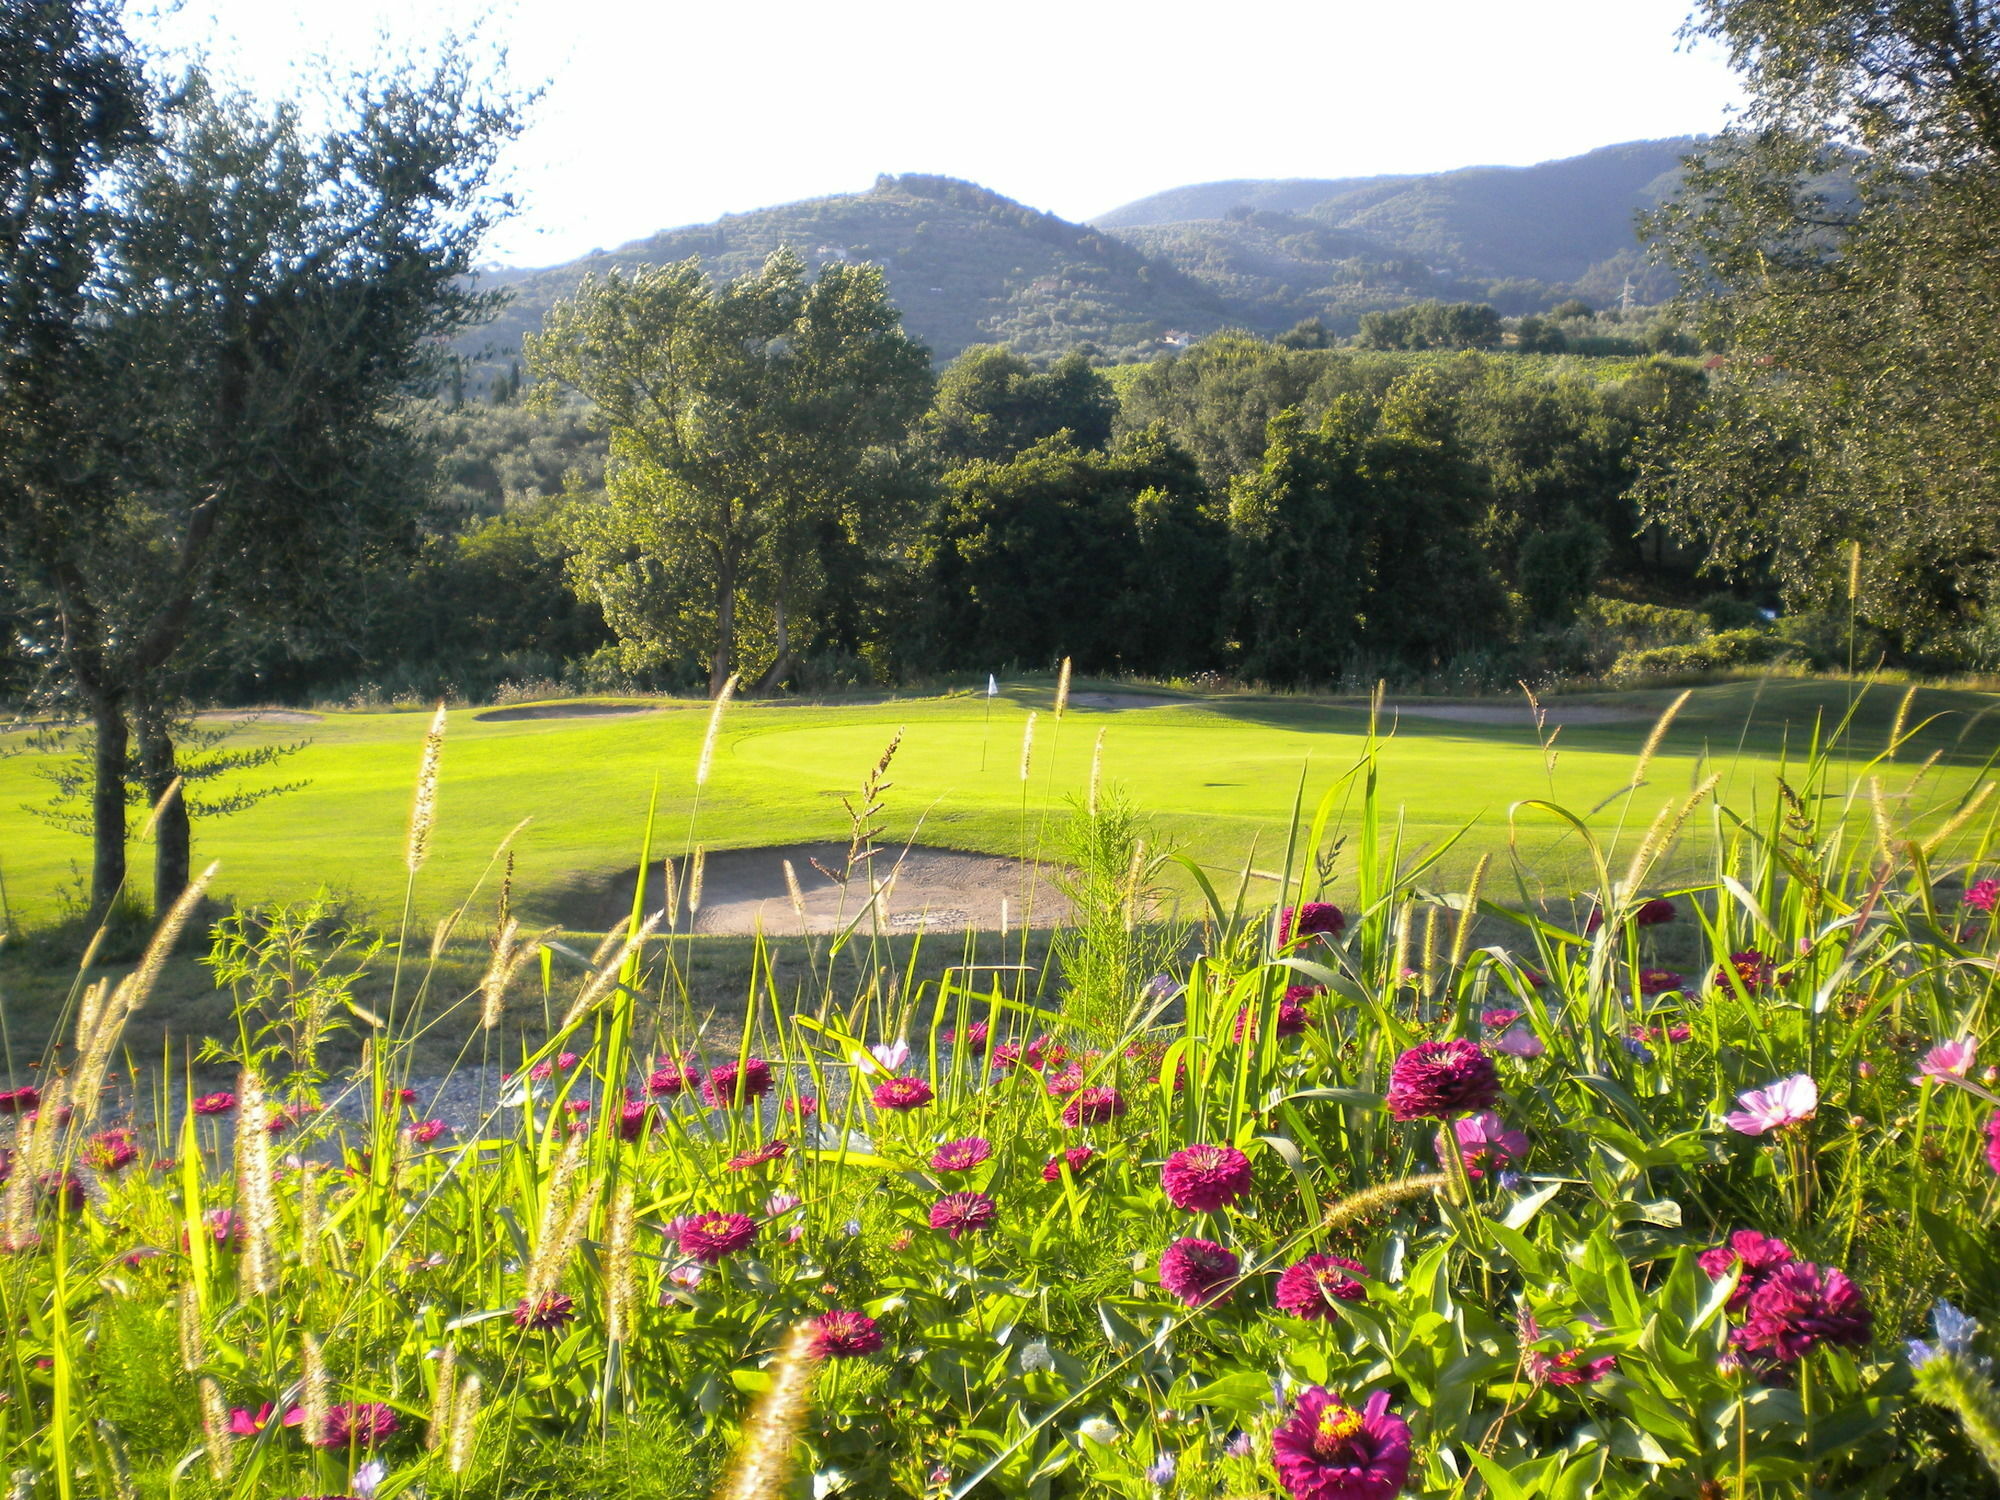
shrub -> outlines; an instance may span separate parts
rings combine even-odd
[[[1786,643],[1769,632],[1745,629],[1722,632],[1692,643],[1625,652],[1614,663],[1609,674],[1614,682],[1631,683],[1652,679],[1694,675],[1777,661],[1786,654]]]

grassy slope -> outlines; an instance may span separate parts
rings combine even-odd
[[[660,794],[660,847],[679,848],[689,833],[711,848],[845,836],[840,794],[855,786],[899,727],[905,731],[889,795],[889,836],[995,853],[1034,853],[1044,817],[1086,784],[1096,734],[1104,730],[1104,773],[1202,862],[1235,868],[1259,842],[1259,865],[1274,865],[1303,770],[1308,809],[1354,760],[1367,719],[1362,707],[1301,699],[1217,698],[1174,708],[1109,712],[1074,708],[1060,726],[1050,718],[1046,687],[1015,687],[991,708],[974,696],[831,707],[732,705],[697,819],[691,782],[707,717],[697,704],[643,717],[480,723],[469,709],[450,716],[435,852],[418,882],[418,909],[434,914],[465,895],[510,827],[532,817],[518,842],[517,892],[529,917],[560,918],[568,895],[632,867],[654,783]],[[302,895],[323,884],[387,920],[402,903],[404,826],[425,715],[359,714],[331,716],[285,770],[311,787],[198,829],[197,862],[221,861],[216,891],[246,900]],[[1648,724],[1573,725],[1561,731],[1553,779],[1527,728],[1406,719],[1385,757],[1384,796],[1403,810],[1412,841],[1436,840],[1467,821],[1476,824],[1465,850],[1499,849],[1512,802],[1544,796],[1583,812],[1627,783]],[[1771,681],[1700,689],[1671,732],[1625,819],[1633,838],[1666,798],[1686,792],[1706,755],[1738,808],[1772,791],[1769,774],[1789,735],[1798,746],[1818,712],[1844,708],[1847,688],[1823,682]],[[15,926],[47,921],[86,844],[20,810],[46,796],[28,755],[0,760],[0,863]],[[1932,749],[1945,752],[1916,801],[1960,794],[2000,742],[1994,695],[1925,689],[1911,719],[1943,714],[1883,776],[1898,791]],[[1553,849],[1552,819],[1524,825],[1538,880],[1551,892],[1573,887],[1582,873],[1574,840]],[[1885,743],[1901,689],[1877,688],[1864,698],[1854,737],[1857,764]],[[1041,710],[1027,789],[1018,776],[1022,730],[1029,710]],[[1646,692],[1593,699],[1655,713],[1673,694]],[[1623,799],[1614,799],[1594,820],[1607,830],[1618,826]],[[298,737],[296,725],[246,729],[246,736]]]

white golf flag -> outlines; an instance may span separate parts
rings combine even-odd
[[[989,673],[989,682],[987,692],[989,698],[997,695],[999,691],[996,678],[993,674]]]

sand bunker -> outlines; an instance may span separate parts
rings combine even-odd
[[[267,708],[253,709],[202,711],[195,716],[199,721],[215,723],[248,723],[261,722],[291,724],[315,723],[322,722],[323,716],[314,712],[293,709]]]
[[[1196,701],[1181,697],[1153,694],[1085,691],[1072,693],[1068,701],[1073,706],[1105,710],[1139,709],[1181,705]]]
[[[784,864],[790,860],[803,896],[805,931],[819,935],[844,930],[870,900],[870,878],[859,872],[845,889],[812,863],[838,873],[846,860],[846,844],[815,843],[710,852],[705,856],[700,907],[690,926],[686,903],[686,861],[674,861],[682,896],[678,930],[706,934],[797,934],[802,927],[788,890]],[[1016,859],[919,846],[908,849],[884,848],[871,862],[875,881],[895,879],[883,902],[883,928],[889,932],[999,930],[1005,903],[1007,927],[1019,930],[1025,914],[1037,928],[1058,924],[1069,910],[1044,868],[1030,886],[1030,866]],[[631,885],[629,876],[570,904],[572,925],[605,930],[629,917]],[[645,907],[657,911],[664,903],[664,878],[656,867],[648,880]]]
[[[489,709],[473,715],[476,721],[498,722],[565,718],[636,715],[653,712],[661,705],[576,702],[567,702]]]
[[[1427,703],[1420,702],[1384,703],[1384,714],[1452,721],[1532,727],[1535,721],[1534,713],[1525,702],[1482,704]],[[1622,708],[1599,705],[1544,703],[1547,726],[1602,724],[1650,720],[1654,715]]]

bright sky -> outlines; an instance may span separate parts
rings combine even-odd
[[[490,247],[494,260],[538,266],[722,214],[867,187],[878,172],[929,172],[967,178],[1038,208],[1079,220],[1164,188],[1225,178],[1328,177],[1542,161],[1621,141],[1714,131],[1739,95],[1718,48],[1681,49],[1674,38],[1690,0],[1229,0],[1016,0],[975,5],[924,0],[766,0],[753,4],[619,0],[181,0],[176,12],[137,28],[173,45],[203,47],[222,70],[266,95],[313,84],[332,65],[351,65],[475,23],[508,50],[513,81],[547,88],[508,166],[525,211]]]

